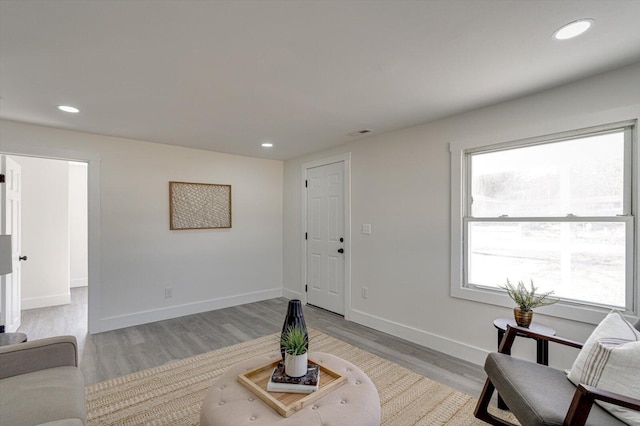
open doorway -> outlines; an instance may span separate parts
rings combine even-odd
[[[86,334],[88,309],[88,196],[87,192],[88,174],[87,163],[34,157],[13,156],[9,156],[20,165],[22,178],[21,199],[21,254],[28,259],[21,266],[21,292],[22,326],[19,331],[27,332],[29,339],[61,334]]]

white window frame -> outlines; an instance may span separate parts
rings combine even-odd
[[[638,208],[638,192],[640,185],[637,168],[639,163],[637,133],[637,119],[547,135],[495,144],[469,143],[451,144],[451,183],[452,187],[451,214],[451,293],[453,297],[506,307],[514,307],[513,301],[502,290],[468,284],[466,262],[468,250],[467,225],[471,222],[494,221],[498,219],[489,217],[475,218],[470,217],[471,185],[470,155],[474,153],[496,151],[512,148],[552,143],[602,133],[610,133],[616,130],[629,129],[625,134],[624,192],[631,195],[624,197],[623,214],[615,218],[607,217],[583,217],[499,218],[500,221],[515,221],[519,222],[544,220],[549,222],[612,221],[626,223],[626,253],[625,314],[637,316],[640,308],[640,294],[638,282],[638,247],[640,235],[637,224]],[[559,303],[539,309],[543,314],[597,324],[612,307],[603,306],[589,303],[563,300]]]

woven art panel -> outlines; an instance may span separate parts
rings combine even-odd
[[[179,182],[170,182],[170,230],[198,229],[231,228],[231,185],[206,184]]]

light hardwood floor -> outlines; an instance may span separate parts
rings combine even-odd
[[[29,340],[65,334],[75,335],[79,341],[80,364],[86,383],[90,384],[213,350],[281,331],[282,324],[287,307],[287,299],[279,298],[107,332],[91,335],[87,334],[87,288],[72,289],[72,304],[62,306],[22,311],[22,325],[19,331],[27,333]],[[387,334],[344,320],[341,316],[307,305],[303,309],[307,325],[339,339],[401,365],[434,380],[477,397],[480,393],[485,377],[481,367]]]

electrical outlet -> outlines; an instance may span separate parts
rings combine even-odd
[[[173,294],[173,291],[171,287],[167,287],[166,289],[165,287],[165,298],[172,298]]]
[[[368,299],[368,288],[366,287],[362,287],[362,298],[364,299]]]
[[[362,234],[369,235],[371,234],[372,230],[372,228],[371,224],[362,224]]]

